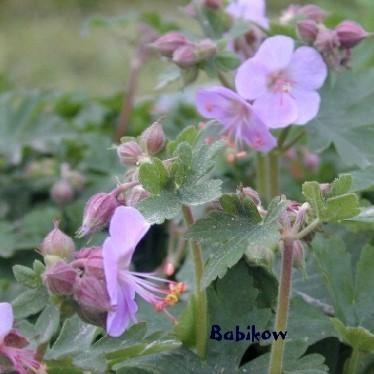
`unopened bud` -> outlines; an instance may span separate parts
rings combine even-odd
[[[219,9],[222,5],[222,0],[204,0],[203,6],[209,9],[215,10]]]
[[[162,150],[165,144],[165,140],[166,140],[164,132],[161,123],[155,122],[143,132],[140,137],[140,144],[146,151],[150,155],[156,154]]]
[[[84,186],[85,182],[85,178],[84,177],[79,171],[71,169],[70,165],[65,163],[61,165],[61,177],[69,182],[72,187],[77,190],[82,190]]]
[[[255,190],[250,187],[245,187],[241,189],[242,194],[247,197],[248,197],[254,202],[256,206],[260,206],[261,204],[261,200],[259,194]]]
[[[297,30],[300,37],[302,39],[308,42],[314,42],[317,37],[319,29],[318,26],[315,21],[311,20],[302,20],[297,23]]]
[[[172,59],[174,63],[175,63],[182,68],[186,68],[194,66],[199,60],[196,52],[196,45],[191,43],[177,48],[173,54]]]
[[[44,283],[48,289],[50,293],[57,295],[71,295],[73,292],[73,288],[77,277],[77,273],[72,266],[62,261],[60,261],[52,266],[47,268],[42,277]]]
[[[103,279],[105,277],[104,273],[104,269],[102,253],[102,249],[99,247],[88,247],[81,249],[75,253],[75,260],[71,264],[71,266],[79,271],[80,275],[86,274],[84,275],[94,276],[97,278]]]
[[[71,184],[65,179],[61,179],[57,181],[56,181],[53,185],[50,192],[50,195],[53,201],[57,204],[62,205],[72,201],[72,200],[74,196],[74,190]]]
[[[172,31],[162,36],[152,43],[152,47],[161,53],[161,55],[168,57],[172,57],[174,52],[179,48],[189,43],[186,37],[180,33],[175,31]]]
[[[141,148],[136,141],[128,141],[128,142],[120,144],[117,148],[117,154],[121,163],[127,166],[129,166],[136,165],[143,152]]]
[[[321,183],[323,184],[319,184],[320,190],[322,195],[328,195],[330,193],[331,189],[331,184],[327,183]]]
[[[319,168],[320,164],[320,158],[318,155],[307,150],[304,153],[303,157],[303,161],[306,168],[310,169],[311,171],[315,171]]]
[[[139,202],[143,200],[149,196],[149,194],[141,185],[137,185],[130,190],[126,197],[126,205],[133,207],[135,207]]]
[[[86,204],[83,215],[83,220],[82,225],[79,230],[77,234],[78,237],[82,237],[91,234],[100,230],[107,226],[116,208],[121,204],[117,198],[118,190],[116,189],[108,193],[98,193],[94,195],[90,198]]]
[[[347,20],[342,22],[335,28],[340,44],[341,48],[352,48],[358,45],[362,41],[369,35],[363,28],[362,26],[355,22]]]
[[[332,54],[336,53],[336,50],[339,46],[339,40],[337,36],[336,30],[332,30],[320,25],[319,30],[319,31],[315,40],[314,45],[323,55],[328,56]]]
[[[305,260],[304,247],[301,241],[299,240],[295,240],[293,243],[293,264],[296,268],[301,269],[303,269],[305,266]]]
[[[54,221],[54,228],[44,239],[40,247],[41,253],[42,251],[43,256],[51,255],[52,256],[56,256],[60,258],[67,259],[71,258],[72,255],[75,250],[75,246],[74,242],[71,237],[62,232],[59,228],[59,221]]]
[[[307,4],[309,5],[301,6],[298,11],[298,15],[301,16],[306,19],[312,20],[319,23],[324,21],[328,14],[327,12],[318,6],[313,4]]]
[[[202,60],[207,60],[215,56],[217,52],[217,46],[215,42],[214,42],[210,39],[205,39],[197,43],[197,54],[200,62]]]

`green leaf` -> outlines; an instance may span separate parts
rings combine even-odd
[[[369,331],[361,326],[355,327],[345,326],[343,322],[336,318],[332,318],[331,321],[340,338],[340,340],[349,345],[364,352],[374,352],[374,335]]]
[[[47,291],[43,288],[36,289],[31,289],[24,292],[19,295],[14,299],[12,303],[15,316],[15,318],[19,319],[24,318],[39,312],[44,308],[48,301],[49,297]]]
[[[5,221],[0,221],[0,235],[1,239],[0,246],[0,257],[8,258],[12,256],[16,250],[16,245],[17,241],[13,233],[13,228],[11,224]]]
[[[370,224],[374,223],[374,206],[369,206],[371,207],[363,208],[362,207],[361,212],[357,215],[348,219],[346,219],[346,221],[351,222],[357,222]]]
[[[315,212],[317,216],[318,217],[322,217],[324,214],[325,206],[322,197],[320,187],[318,182],[307,182],[303,183],[302,188],[302,192],[307,201],[310,203]]]
[[[147,191],[153,194],[159,194],[168,181],[168,173],[166,169],[161,160],[157,158],[153,158],[152,163],[148,162],[142,164],[139,169],[139,181]]]
[[[180,198],[180,201],[182,204],[191,205],[191,206],[204,204],[214,200],[220,197],[221,193],[221,189],[222,181],[217,179],[210,179],[196,184],[191,184],[185,185],[179,189],[178,194]]]
[[[345,164],[350,165],[356,165],[362,168],[367,167],[374,162],[374,149],[372,144],[372,140],[374,135],[374,106],[372,105],[374,98],[374,88],[372,84],[374,77],[374,69],[358,74],[348,72],[339,75],[335,84],[326,84],[321,93],[321,107],[318,116],[305,128],[309,134],[308,139],[312,148],[320,152],[334,144],[335,148]]]
[[[188,238],[200,241],[204,246],[209,247],[212,253],[207,262],[204,275],[202,282],[203,287],[207,287],[217,277],[222,278],[225,274],[227,270],[238,262],[246,251],[249,252],[256,250],[257,247],[263,247],[270,248],[276,245],[279,239],[279,234],[276,220],[272,218],[267,220],[262,221],[255,205],[250,199],[246,198],[242,199],[234,194],[222,196],[220,200],[222,206],[225,210],[213,212],[206,218],[201,219],[196,222],[186,234]]]
[[[51,305],[47,305],[47,306],[40,315],[35,325],[35,329],[37,334],[37,339],[38,345],[49,342],[52,337],[54,336],[58,329],[60,320],[60,312],[55,306]]]
[[[351,174],[353,179],[353,183],[351,187],[351,192],[356,192],[369,190],[373,190],[374,188],[374,166],[370,166],[362,170],[357,170],[352,172]]]
[[[60,359],[79,352],[88,349],[97,333],[97,327],[82,322],[76,314],[74,317],[65,320],[60,333],[53,345],[47,352],[45,356],[45,360],[53,360]]]
[[[13,266],[13,272],[17,282],[20,283],[29,288],[36,288],[41,285],[40,279],[41,278],[36,275],[34,270],[28,267],[20,265],[17,265]]]

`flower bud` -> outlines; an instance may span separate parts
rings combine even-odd
[[[317,37],[319,29],[318,26],[315,21],[311,20],[302,20],[297,23],[297,29],[299,37],[304,40],[308,42],[314,42]]]
[[[261,200],[259,194],[255,190],[250,187],[245,187],[241,189],[242,194],[245,196],[250,198],[255,204],[257,206],[261,205]]]
[[[318,6],[313,4],[307,4],[309,5],[301,6],[299,9],[297,13],[305,19],[313,20],[314,21],[318,23],[323,22],[326,17],[327,17],[328,13],[324,10]]]
[[[199,60],[197,55],[196,52],[196,45],[191,43],[177,48],[173,54],[172,59],[174,63],[175,63],[182,68],[186,68],[194,66]]]
[[[203,6],[206,8],[210,9],[215,10],[219,9],[222,5],[222,0],[204,0]]]
[[[180,33],[175,31],[172,31],[162,36],[152,43],[152,47],[159,51],[161,55],[168,57],[172,57],[174,52],[180,47],[185,45],[189,43],[186,37]]]
[[[71,169],[70,165],[66,163],[65,163],[61,165],[61,177],[69,182],[70,185],[75,189],[79,191],[83,189],[85,182],[85,177],[79,172],[75,170]]]
[[[14,329],[12,329],[4,338],[4,345],[22,349],[29,345],[29,341],[23,336],[22,336],[18,330]]]
[[[123,165],[130,166],[136,165],[139,159],[143,152],[141,148],[136,141],[128,141],[128,142],[120,144],[117,148],[117,154],[119,158],[120,161]]]
[[[48,255],[52,256],[56,256],[60,258],[67,259],[71,258],[72,255],[75,250],[75,246],[74,242],[71,237],[62,232],[59,228],[59,221],[54,221],[54,228],[44,239],[40,247],[40,249],[44,257]]]
[[[297,268],[298,269],[303,269],[305,266],[305,260],[304,247],[301,241],[299,240],[295,240],[293,243],[293,266]]]
[[[329,183],[321,183],[323,184],[319,184],[320,189],[321,193],[321,194],[325,196],[329,194],[331,190],[331,184]]]
[[[50,195],[53,201],[57,204],[62,205],[72,201],[72,200],[74,196],[74,190],[70,183],[65,179],[61,179],[57,181],[53,184],[53,185],[50,192]]]
[[[50,293],[57,295],[71,295],[73,292],[73,288],[77,277],[77,273],[72,266],[62,261],[60,261],[52,266],[48,268],[43,274],[43,282],[48,289]]]
[[[362,26],[355,22],[347,20],[342,22],[338,25],[335,28],[340,44],[341,48],[352,48],[356,46],[368,36],[368,34],[362,27]]]
[[[121,204],[117,198],[118,191],[119,190],[115,189],[108,193],[98,193],[94,195],[90,198],[86,204],[83,215],[83,220],[82,225],[78,231],[77,236],[79,237],[83,237],[89,234],[91,234],[100,230],[107,226],[116,208]]]
[[[140,144],[146,151],[150,155],[156,154],[162,150],[165,144],[165,140],[166,140],[164,132],[161,124],[155,121],[151,126],[146,129],[141,135],[140,140]]]
[[[135,207],[139,202],[143,200],[149,196],[149,194],[141,185],[137,185],[130,190],[126,197],[126,205],[128,206]]]
[[[206,60],[207,60],[215,56],[217,52],[217,45],[210,39],[204,39],[197,43],[196,47],[196,51],[199,61]]]
[[[81,249],[75,253],[75,260],[71,264],[71,266],[79,271],[81,275],[83,274],[96,277],[102,279],[105,277],[104,272],[103,260],[102,253],[102,249],[99,247],[89,247]]]
[[[314,45],[324,56],[334,54],[339,46],[339,39],[338,39],[336,31],[334,30],[329,29],[323,26],[319,26],[319,31],[315,40]]]
[[[306,149],[303,155],[303,162],[306,168],[310,169],[312,171],[317,171],[320,165],[320,158],[318,155],[307,150]]]

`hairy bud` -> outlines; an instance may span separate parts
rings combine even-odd
[[[214,42],[210,39],[204,39],[197,43],[196,47],[196,51],[199,61],[206,60],[207,60],[215,56],[217,52],[217,46],[215,42]]]
[[[119,158],[120,161],[123,165],[130,166],[136,165],[143,152],[141,148],[137,142],[133,141],[128,141],[128,142],[120,144],[117,148],[117,154]]]
[[[179,48],[189,43],[186,37],[180,33],[175,31],[172,31],[162,36],[153,42],[151,46],[155,49],[160,52],[161,55],[168,57],[172,57],[174,52]]]
[[[362,26],[355,22],[347,20],[342,22],[338,25],[335,28],[340,45],[343,48],[352,48],[358,45],[362,41],[369,35],[362,27]]]
[[[299,240],[295,240],[293,243],[293,264],[296,268],[301,269],[303,269],[305,266],[305,260],[304,247],[303,243]]]
[[[73,288],[77,277],[77,273],[72,266],[62,261],[59,261],[54,265],[48,268],[43,274],[43,282],[48,289],[50,293],[57,295],[71,295],[73,292]]]
[[[79,191],[83,189],[85,182],[85,178],[79,171],[71,169],[70,165],[66,163],[65,163],[61,165],[61,177],[70,183],[71,186],[75,189]]]
[[[149,194],[141,185],[137,185],[130,190],[126,197],[126,203],[128,206],[135,207],[139,202],[143,200],[149,196]]]
[[[316,40],[319,30],[318,26],[316,22],[312,20],[302,20],[297,23],[297,29],[299,37],[304,40],[308,42],[313,42]]]
[[[82,237],[91,234],[100,230],[107,226],[116,208],[121,204],[117,198],[118,190],[116,189],[108,193],[98,193],[94,195],[90,198],[86,204],[83,215],[83,220],[82,225],[78,231],[77,234],[78,237]]]
[[[102,253],[102,249],[99,247],[89,247],[81,249],[75,253],[75,260],[71,263],[72,267],[76,269],[81,274],[89,275],[90,276],[94,276],[98,278],[104,278],[104,270]]]
[[[161,123],[155,122],[143,132],[140,137],[140,144],[146,151],[150,155],[156,154],[162,150],[165,144],[165,140],[166,140],[164,132]]]
[[[62,178],[54,183],[51,189],[50,194],[51,197],[53,201],[57,204],[62,205],[67,203],[73,200],[74,194],[74,190],[72,186],[67,180]]]
[[[313,4],[307,4],[309,5],[301,6],[298,11],[299,12],[297,12],[299,16],[301,16],[306,19],[312,20],[319,23],[324,21],[328,14],[327,12],[318,6]]]
[[[261,204],[261,200],[259,194],[255,190],[250,187],[243,187],[241,190],[242,194],[247,197],[248,197],[254,202],[256,206],[260,206]]]
[[[55,221],[53,230],[44,238],[42,243],[40,249],[44,257],[48,255],[52,256],[56,256],[60,258],[67,259],[71,258],[72,255],[75,250],[75,246],[74,242],[71,237],[62,232],[59,228],[59,221]]]
[[[172,59],[174,63],[175,63],[182,68],[186,68],[194,66],[199,60],[197,55],[196,54],[196,45],[191,43],[177,48],[173,54]]]

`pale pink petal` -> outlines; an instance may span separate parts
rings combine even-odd
[[[244,98],[248,100],[253,100],[260,96],[264,94],[268,91],[268,77],[270,73],[266,66],[261,63],[255,59],[251,58],[245,62],[238,68],[235,79],[235,86],[238,93]]]
[[[198,112],[204,117],[217,120],[222,122],[226,121],[227,118],[232,106],[233,101],[243,100],[234,92],[224,87],[218,86],[206,89],[202,89],[197,92],[195,100]]]
[[[264,122],[268,128],[281,128],[286,127],[294,122],[297,118],[298,113],[297,108],[296,100],[286,93],[269,93],[262,96],[255,101],[253,107],[255,111],[258,115]]]
[[[294,122],[294,124],[301,125],[305,124],[314,118],[315,118],[318,113],[320,105],[320,98],[319,94],[315,91],[310,91],[299,89],[295,89],[292,91],[292,95],[295,99],[297,104],[297,108],[298,114],[297,118]]]
[[[291,60],[294,48],[294,41],[292,38],[285,36],[279,35],[277,36],[269,37],[262,43],[254,58],[258,63],[264,65],[269,71],[273,72],[277,72],[287,67]]]
[[[243,138],[247,143],[251,147],[257,151],[267,153],[276,146],[277,142],[276,138],[273,136],[262,120],[260,120],[258,116],[252,113],[251,119],[249,124],[243,130],[243,135],[242,133]]]
[[[110,299],[110,304],[113,306],[117,305],[118,301],[118,289],[119,267],[119,256],[120,252],[116,249],[111,238],[109,236],[104,242],[102,251],[103,255],[103,260],[107,291]]]
[[[2,342],[4,338],[8,335],[12,328],[14,320],[12,305],[10,303],[4,302],[0,304],[0,343]]]
[[[287,69],[288,76],[294,86],[311,90],[316,90],[322,86],[327,76],[327,67],[322,57],[314,48],[304,46],[297,49],[293,55],[290,64]]]
[[[259,25],[265,28],[268,28],[268,21],[265,15],[265,0],[232,0],[226,8],[226,11],[235,18],[240,18],[257,23]]]
[[[150,225],[138,210],[132,207],[119,206],[115,211],[110,223],[109,231],[112,241],[114,247],[115,245],[115,250],[119,251],[121,257],[126,257],[129,263],[133,253],[136,246],[150,228]]]

